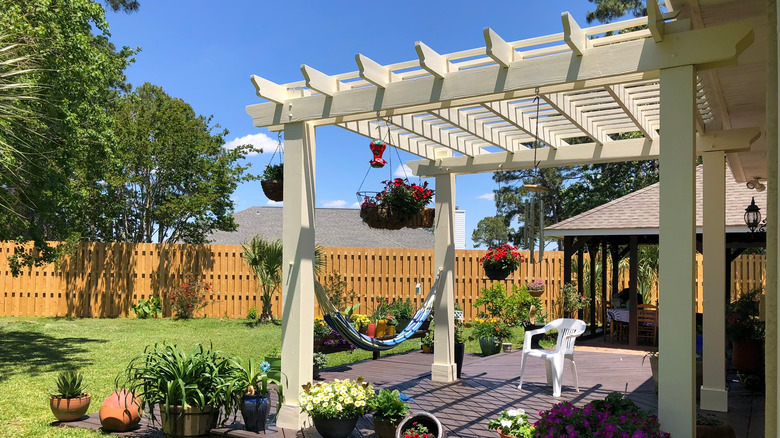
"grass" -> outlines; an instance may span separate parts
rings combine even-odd
[[[84,373],[92,399],[88,414],[97,412],[103,399],[114,390],[114,379],[134,357],[143,352],[145,346],[164,341],[180,344],[189,349],[197,343],[209,344],[231,356],[262,358],[266,354],[279,349],[281,345],[281,327],[273,324],[250,326],[244,320],[213,319],[209,318],[188,320],[160,319],[76,319],[62,318],[0,317],[0,437],[93,437],[101,434],[83,429],[51,427],[51,422],[55,420],[48,407],[48,395],[52,389],[57,372],[67,368],[76,368]],[[328,355],[328,367],[370,359],[372,352],[356,350]],[[414,339],[403,343],[390,352],[382,352],[383,356],[420,348],[420,339]],[[466,351],[477,354],[480,350],[477,340],[467,342]],[[515,345],[522,344],[522,327],[514,330]]]

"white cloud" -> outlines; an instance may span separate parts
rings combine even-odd
[[[477,196],[476,199],[483,199],[493,201],[494,199],[494,192],[491,192],[487,193]]]
[[[361,207],[361,203],[359,202],[355,202],[349,206],[352,208],[359,208]]]
[[[223,147],[229,150],[237,147],[241,145],[251,144],[258,149],[262,149],[264,153],[272,153],[276,150],[278,142],[267,135],[263,133],[257,133],[235,138],[224,145]],[[256,153],[252,153],[248,155],[256,155]]]
[[[393,177],[398,178],[412,178],[413,176],[411,169],[405,164],[401,164],[403,165],[400,165],[395,169],[393,173]]]
[[[266,205],[271,206],[281,206],[283,205],[283,201],[278,201],[268,200],[268,201],[266,204]]]
[[[322,205],[326,208],[343,208],[347,205],[347,201],[343,200],[333,200],[329,201],[324,201]]]

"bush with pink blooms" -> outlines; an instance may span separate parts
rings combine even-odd
[[[209,302],[207,295],[211,293],[212,284],[191,274],[185,274],[185,280],[178,289],[172,292],[170,296],[174,313],[178,319],[187,319],[192,318],[195,312],[206,306]]]

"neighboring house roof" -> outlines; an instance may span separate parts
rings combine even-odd
[[[657,235],[659,227],[659,199],[660,187],[657,183],[545,228],[545,235],[553,237],[584,235]],[[749,205],[753,196],[764,217],[766,217],[767,207],[767,191],[759,192],[747,188],[745,184],[736,182],[727,165],[726,170],[726,233],[744,233],[748,231],[744,221],[745,208]],[[700,164],[696,170],[696,192],[697,196],[696,215],[697,233],[702,231],[702,212],[703,168]]]
[[[315,208],[315,239],[317,244],[326,247],[415,248],[433,248],[434,242],[433,234],[422,229],[381,230],[369,228],[360,217],[359,209]],[[233,245],[244,244],[256,234],[267,239],[282,239],[283,207],[251,207],[233,214],[238,226],[237,232],[218,231],[211,234],[208,239],[211,243]]]

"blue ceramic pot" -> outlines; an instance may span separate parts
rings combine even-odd
[[[246,430],[254,432],[265,431],[265,427],[269,413],[270,405],[268,394],[263,395],[244,395],[241,400],[240,407]]]
[[[493,337],[489,338],[480,338],[479,341],[480,346],[483,356],[488,356],[493,355],[499,353],[501,348],[501,344],[496,344]]]
[[[353,418],[346,418],[328,419],[314,418],[313,421],[316,429],[323,438],[345,438],[349,436],[355,428],[359,418],[355,417]]]

